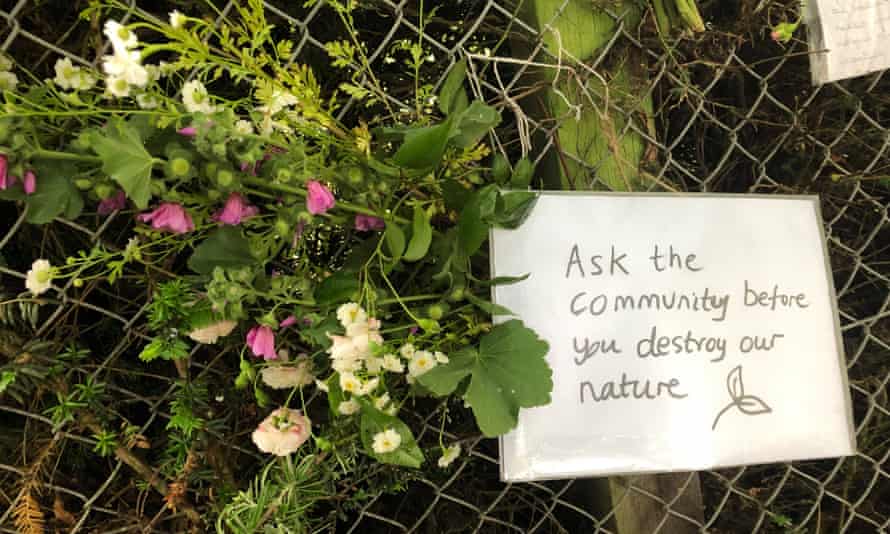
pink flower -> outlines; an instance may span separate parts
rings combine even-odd
[[[250,205],[240,193],[233,192],[229,196],[223,208],[213,215],[212,219],[221,223],[231,225],[238,225],[245,219],[255,215],[260,211],[257,207]]]
[[[285,328],[291,326],[297,322],[297,318],[293,315],[290,315],[283,320],[282,320],[280,324],[279,325],[280,328]]]
[[[772,31],[770,35],[771,39],[777,42],[781,40],[782,36],[778,31]]]
[[[326,186],[315,180],[311,180],[307,182],[307,205],[309,212],[316,215],[324,213],[335,205],[335,199],[333,194]]]
[[[188,137],[193,137],[197,135],[197,128],[193,126],[187,126],[189,127],[184,127],[176,131],[179,134]]]
[[[33,194],[36,190],[36,175],[33,170],[29,170],[25,172],[23,183],[24,188],[24,192],[29,195]]]
[[[298,410],[293,410],[283,407],[274,411],[265,419],[261,422],[253,433],[251,437],[260,451],[280,456],[286,456],[296,451],[310,436],[311,422]]]
[[[194,224],[191,218],[184,208],[177,203],[163,203],[150,213],[145,213],[141,214],[137,217],[139,221],[150,223],[154,229],[165,230],[175,233],[185,233],[194,230]]]
[[[255,356],[261,356],[266,360],[270,360],[278,358],[274,346],[274,334],[270,327],[266,326],[255,326],[247,332],[246,341],[247,344]]]
[[[356,230],[362,231],[377,230],[383,230],[385,227],[385,223],[382,219],[377,217],[359,214],[355,216],[355,221],[354,223]]]
[[[0,190],[5,190],[14,183],[10,180],[11,176],[8,175],[8,160],[6,155],[0,154]]]
[[[122,209],[126,206],[126,193],[122,190],[118,190],[117,193],[100,201],[97,211],[99,215],[106,215],[111,213],[114,211]]]

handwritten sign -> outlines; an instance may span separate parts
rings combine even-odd
[[[807,15],[810,46],[814,53],[810,55],[813,84],[820,84],[862,75],[890,67],[890,49],[887,45],[890,40],[890,0],[809,0],[807,4]]]
[[[521,411],[518,427],[500,441],[502,478],[513,481],[621,473],[670,471],[830,457],[855,453],[855,439],[834,295],[816,197],[543,193],[528,220],[518,229],[492,231],[493,276],[530,275],[524,281],[494,288],[494,300],[515,313],[549,343],[548,361],[555,373],[551,405]]]

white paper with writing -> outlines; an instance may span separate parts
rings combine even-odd
[[[890,68],[890,0],[807,0],[807,17],[811,54],[811,67],[813,83],[818,84],[854,77],[885,69]]]
[[[501,440],[501,469],[504,480],[527,480],[621,473],[683,470],[850,455],[855,449],[849,396],[839,339],[833,287],[828,273],[817,201],[814,197],[785,198],[746,196],[611,195],[543,193],[528,220],[518,229],[492,231],[492,276],[531,275],[523,282],[494,288],[495,301],[511,310],[550,344],[547,360],[554,370],[552,404],[520,411],[519,426]]]

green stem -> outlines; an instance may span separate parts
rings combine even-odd
[[[95,162],[102,162],[101,158],[97,156],[92,156],[44,149],[40,149],[33,152],[33,157],[36,159],[63,160],[72,161]]]
[[[415,295],[406,297],[383,299],[377,302],[378,305],[385,305],[402,302],[413,302],[427,300],[432,300],[441,298],[441,294],[424,294],[422,295]]]
[[[356,205],[345,201],[337,200],[336,207],[344,211],[372,216],[390,220],[403,224],[409,224],[409,220],[393,214],[380,213],[374,210],[361,206]],[[306,197],[307,193],[305,189],[282,184],[270,183],[261,179],[253,178],[243,178],[241,182],[258,187],[296,195]]]

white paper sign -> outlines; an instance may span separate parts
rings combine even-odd
[[[817,198],[733,195],[640,195],[543,193],[528,220],[518,229],[492,231],[492,276],[530,275],[524,282],[495,287],[494,300],[512,311],[549,343],[548,361],[553,370],[552,404],[521,411],[517,428],[501,439],[501,478],[513,481],[638,472],[674,471],[849,455],[855,452],[855,438],[832,281],[829,275]]]
[[[813,52],[810,56],[813,84],[819,84],[854,77],[885,69],[890,68],[890,6],[889,0],[807,0],[807,16],[810,47]]]

